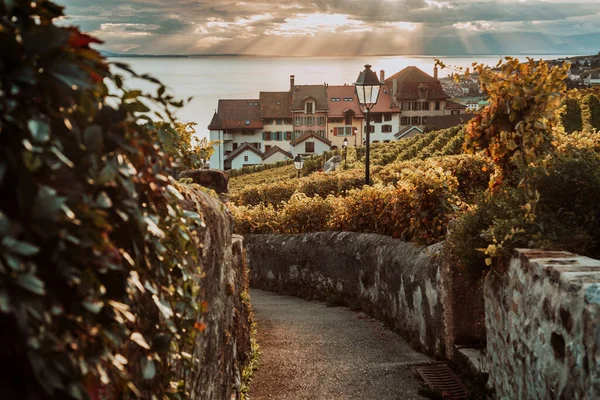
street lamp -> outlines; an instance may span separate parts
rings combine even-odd
[[[294,167],[296,168],[297,172],[297,176],[299,179],[300,175],[300,172],[303,167],[304,163],[304,161],[300,154],[298,154],[294,159]]]
[[[366,150],[365,163],[366,167],[365,176],[365,182],[368,186],[370,182],[370,111],[377,102],[379,95],[381,86],[384,84],[379,81],[376,73],[371,70],[371,65],[365,65],[365,70],[359,74],[359,76],[355,84],[355,88],[359,104],[365,109],[366,119]]]
[[[347,153],[348,141],[348,137],[344,138],[343,144],[342,146],[344,150],[344,164],[346,167],[347,162],[346,161]]]

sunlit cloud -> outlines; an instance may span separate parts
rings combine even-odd
[[[60,23],[77,25],[105,41],[104,48],[111,51],[162,54],[230,53],[272,55],[435,54],[460,54],[464,52],[490,53],[531,51],[550,52],[579,51],[597,51],[600,40],[600,0],[310,0],[246,0],[242,1],[230,0],[103,0],[97,3],[86,0],[64,0],[68,17]]]

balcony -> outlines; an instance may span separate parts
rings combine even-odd
[[[223,141],[229,141],[233,140],[233,134],[231,133],[224,133],[223,136]]]

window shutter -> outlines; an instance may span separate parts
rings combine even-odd
[[[334,128],[334,133],[333,131],[334,136],[338,136],[338,128],[336,128],[338,127]]]

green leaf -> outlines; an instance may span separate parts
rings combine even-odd
[[[95,202],[96,207],[104,209],[108,209],[112,207],[113,205],[111,198],[108,195],[105,191],[101,191],[98,195]]]
[[[45,122],[38,119],[31,119],[28,123],[28,127],[34,141],[41,144],[46,143],[50,138],[50,126]]]
[[[149,380],[153,379],[156,373],[156,369],[154,361],[150,359],[145,359],[143,368],[143,379],[148,380]]]
[[[89,125],[85,130],[83,134],[83,142],[86,147],[89,151],[93,153],[97,153],[101,151],[103,142],[102,128],[98,125]]]
[[[131,334],[130,339],[141,347],[145,349],[150,349],[149,345],[146,341],[142,334],[138,332],[135,332]]]
[[[152,297],[154,302],[158,308],[165,317],[165,318],[169,319],[173,316],[173,312],[170,306],[164,301],[160,299],[157,295],[153,295]]]
[[[94,314],[98,314],[104,306],[105,305],[101,302],[82,301],[82,306],[89,311]]]
[[[47,186],[40,186],[32,208],[31,217],[43,219],[56,219],[62,206],[66,201],[65,197],[58,196],[56,190],[53,189]]]
[[[16,280],[16,284],[21,287],[35,294],[41,295],[45,295],[44,282],[35,276],[31,274],[20,274]]]
[[[11,236],[5,236],[2,241],[2,245],[10,252],[14,254],[18,254],[26,257],[35,255],[39,252],[39,248],[33,245],[26,242],[22,242],[17,240]]]
[[[10,232],[10,228],[11,224],[9,220],[1,210],[0,213],[0,236],[4,236],[8,234]]]
[[[10,301],[6,292],[2,291],[4,292],[0,292],[0,312],[7,314],[11,311],[11,308]]]
[[[50,150],[61,162],[70,168],[74,168],[75,166],[73,162],[69,159],[56,147],[52,147]]]
[[[101,170],[97,179],[97,183],[100,185],[103,185],[113,180],[118,174],[117,167],[116,169],[112,162],[106,164],[104,168]]]

